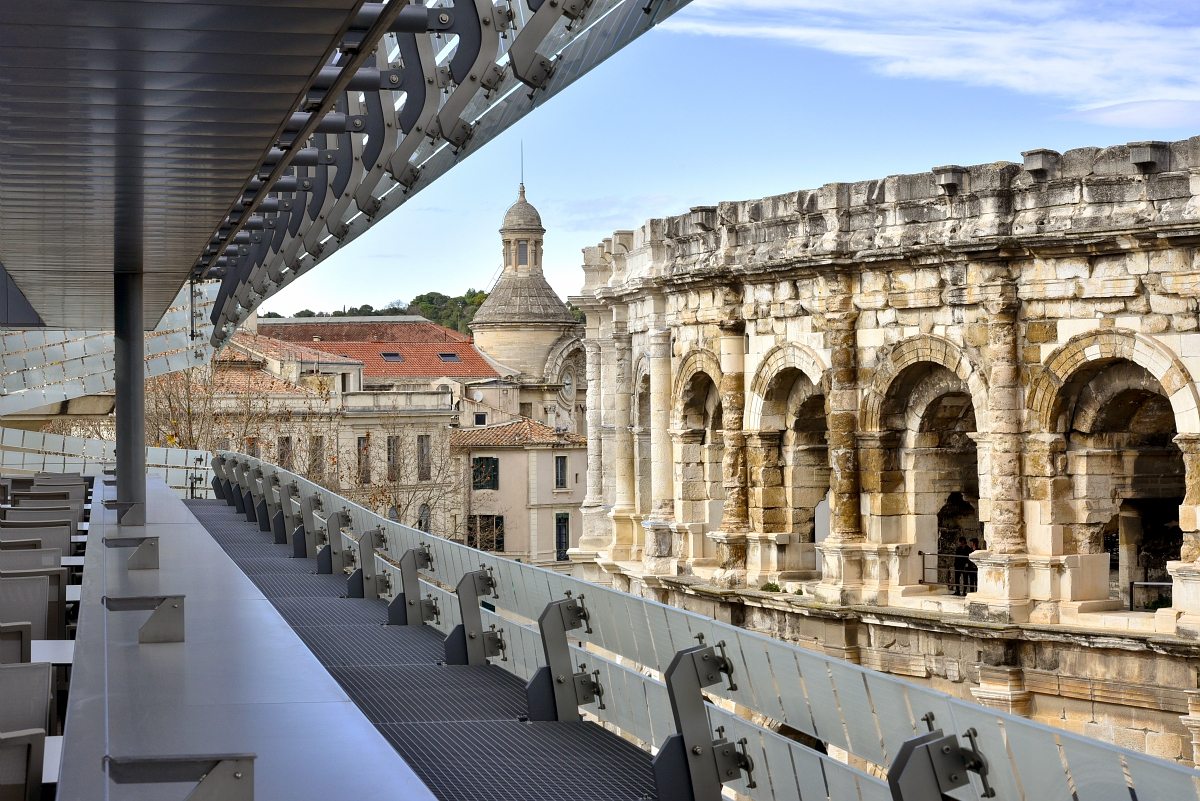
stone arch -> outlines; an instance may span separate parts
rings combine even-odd
[[[931,335],[919,335],[901,341],[881,350],[878,355],[878,367],[863,399],[860,415],[860,430],[864,432],[881,432],[884,427],[883,419],[885,402],[892,384],[907,368],[924,362],[944,367],[964,382],[970,394],[979,431],[987,431],[988,387],[983,373],[957,345],[942,337]]]
[[[792,369],[798,370],[808,377],[813,384],[823,388],[827,381],[827,373],[828,367],[814,350],[798,343],[785,343],[774,348],[766,354],[755,373],[750,386],[750,392],[744,418],[744,428],[748,431],[759,430],[763,424],[764,401],[775,377],[785,370]]]
[[[559,338],[551,348],[546,361],[543,376],[547,381],[555,381],[563,368],[568,362],[577,359],[582,363],[587,363],[582,339],[574,333],[568,333]]]
[[[1026,405],[1043,432],[1051,433],[1059,430],[1064,421],[1067,400],[1061,390],[1084,365],[1099,361],[1123,359],[1142,367],[1158,381],[1166,395],[1176,416],[1176,426],[1179,434],[1200,434],[1200,400],[1195,383],[1187,369],[1171,350],[1154,339],[1126,329],[1106,329],[1077,335],[1053,352],[1033,374],[1028,387]]]
[[[710,351],[702,349],[693,349],[684,356],[676,373],[672,388],[671,423],[672,428],[684,428],[684,418],[689,386],[693,377],[701,373],[706,374],[717,388],[721,386],[722,374],[718,357]]]

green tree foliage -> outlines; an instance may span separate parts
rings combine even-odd
[[[478,309],[487,298],[487,293],[480,290],[468,289],[462,296],[452,297],[436,292],[425,293],[414,298],[409,305],[409,311],[418,313],[433,322],[463,333],[469,333],[468,326]]]
[[[276,312],[267,312],[259,316],[264,319],[281,319],[282,315]]]

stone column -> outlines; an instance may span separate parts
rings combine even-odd
[[[612,418],[612,430],[614,481],[613,505],[610,511],[612,538],[608,548],[608,558],[615,560],[627,560],[631,553],[633,540],[634,490],[634,446],[631,415],[633,393],[632,378],[632,338],[623,321],[614,321],[612,340],[613,344],[614,380],[610,388],[614,398]]]
[[[1182,453],[1185,470],[1185,497],[1180,507],[1179,522],[1183,537],[1180,561],[1168,561],[1167,569],[1172,578],[1172,608],[1158,611],[1158,631],[1172,631],[1183,636],[1200,637],[1200,530],[1200,436],[1196,434],[1177,434],[1174,440]]]
[[[780,569],[779,558],[779,545],[781,540],[785,543],[790,541],[787,510],[789,506],[784,485],[780,446],[782,431],[758,431],[745,433],[745,444],[749,491],[748,507],[750,524],[747,545],[747,582],[749,586],[759,586],[761,582],[777,580]]]
[[[668,329],[651,332],[649,357],[651,417],[651,463],[652,515],[656,520],[669,521],[673,519],[674,512],[672,470],[673,458],[670,434],[670,414],[672,378],[670,344],[671,334]]]
[[[1021,453],[1022,411],[1017,326],[1019,303],[1011,283],[1000,286],[1001,298],[982,305],[988,316],[988,341],[985,350],[985,359],[988,366],[988,409],[990,469],[987,476],[980,476],[989,485],[990,513],[985,530],[986,549],[995,554],[1024,554],[1026,550],[1023,514],[1024,496],[1022,478]]]
[[[984,462],[980,472],[980,506],[985,511],[983,548],[971,557],[979,569],[977,591],[969,596],[969,610],[973,618],[1014,622],[1029,620],[1030,606],[1027,550],[1024,526],[1024,491],[1022,475],[1022,411],[1017,324],[1019,304],[1013,283],[1002,282],[983,287],[991,297],[980,305],[987,319],[987,342],[984,352],[988,373],[987,422],[989,430],[977,438],[977,459]]]
[[[1200,766],[1200,690],[1184,690],[1187,700],[1188,713],[1179,718],[1189,733],[1191,744],[1191,758],[1193,766]]]
[[[826,298],[826,343],[830,351],[831,365],[828,400],[828,449],[831,467],[830,534],[818,547],[822,563],[822,579],[814,591],[818,599],[828,603],[853,603],[861,599],[863,588],[863,563],[864,539],[862,530],[860,480],[857,441],[859,395],[857,361],[857,312],[852,303],[852,284],[849,276],[835,276],[829,280],[831,295]]]
[[[710,538],[716,542],[718,570],[714,580],[721,586],[742,586],[745,582],[747,535],[749,527],[745,442],[743,427],[745,397],[744,374],[744,353],[745,349],[744,324],[740,322],[723,327],[720,342],[722,376],[719,391],[721,399],[723,428],[722,485],[725,493],[720,531],[710,533]]]
[[[704,532],[707,521],[708,489],[705,466],[705,431],[696,429],[671,429],[670,433],[673,443],[675,477],[674,520],[669,526],[673,535],[669,555],[676,560],[693,561],[704,558]]]
[[[596,562],[608,541],[607,532],[597,523],[606,521],[603,504],[603,452],[604,446],[601,429],[601,407],[604,390],[601,380],[600,360],[601,350],[598,342],[589,338],[584,341],[586,361],[587,399],[586,415],[588,448],[586,495],[581,505],[583,528],[578,545],[568,551],[576,575],[587,580],[595,580],[601,576]]]

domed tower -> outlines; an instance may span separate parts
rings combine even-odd
[[[486,300],[477,311],[470,325],[477,347],[501,363],[520,371],[527,380],[555,382],[558,376],[545,376],[550,353],[565,335],[575,335],[578,322],[544,278],[542,268],[543,240],[545,232],[540,215],[534,206],[527,201],[522,182],[517,200],[507,211],[500,231],[503,248],[503,272]]]

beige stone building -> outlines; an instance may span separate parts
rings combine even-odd
[[[568,568],[568,550],[577,544],[582,530],[580,508],[584,493],[587,459],[586,440],[577,434],[553,428],[528,418],[522,418],[491,426],[462,428],[451,431],[451,451],[463,459],[464,481],[468,486],[464,511],[467,544],[543,566]]]
[[[1191,761],[1200,726],[1196,668],[1200,663],[1200,394],[1195,379],[1200,373],[1200,137],[1187,141],[1024,153],[1023,162],[954,167],[704,207],[615,234],[584,254],[585,286],[574,303],[586,311],[589,464],[583,538],[572,556],[583,575],[787,637],[879,669],[926,679],[941,689],[1173,759]],[[968,559],[954,551],[974,537],[979,543]]]

